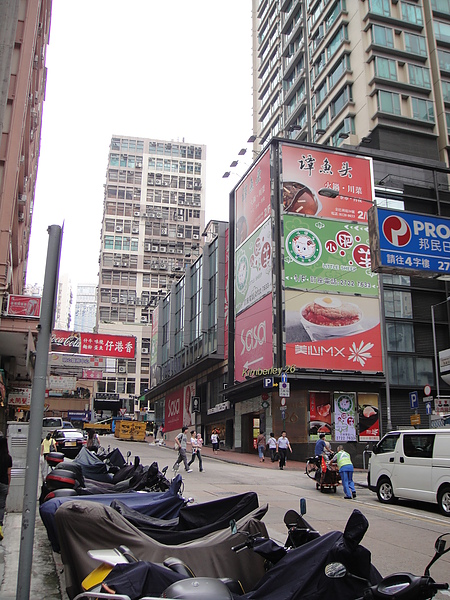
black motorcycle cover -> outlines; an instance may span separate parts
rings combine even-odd
[[[258,497],[254,491],[195,505],[187,505],[180,510],[177,520],[165,521],[158,521],[153,518],[140,514],[118,500],[114,501],[111,506],[142,532],[163,544],[172,544],[176,545],[200,538],[214,531],[227,528],[231,519],[238,520],[258,508]]]

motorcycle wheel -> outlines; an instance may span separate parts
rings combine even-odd
[[[445,516],[450,517],[450,486],[445,486],[439,491],[438,498],[438,503],[440,512]]]
[[[393,492],[392,482],[386,477],[382,477],[378,482],[377,487],[377,496],[380,502],[386,504],[394,503],[397,500]]]

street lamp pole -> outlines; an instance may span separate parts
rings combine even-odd
[[[440,397],[439,371],[439,365],[437,348],[437,344],[435,324],[435,315],[434,311],[435,307],[439,306],[446,303],[450,300],[450,296],[443,301],[434,305],[431,305],[431,316],[432,324],[433,344],[434,353],[435,371],[435,381],[437,396],[438,400]]]

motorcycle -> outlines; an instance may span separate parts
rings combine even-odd
[[[433,598],[438,591],[449,589],[449,583],[436,583],[430,575],[430,568],[435,562],[450,550],[450,532],[437,537],[435,544],[435,555],[425,569],[423,576],[416,576],[410,573],[403,572],[390,575],[375,585],[370,585],[369,580],[364,582],[369,585],[364,591],[363,597],[357,600],[385,600],[391,598],[395,598],[401,600],[425,600]],[[326,576],[332,579],[337,579],[347,577],[361,579],[350,572],[344,564],[338,562],[334,562],[327,565],[325,569]]]

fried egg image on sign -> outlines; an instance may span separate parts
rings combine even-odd
[[[322,325],[336,327],[346,326],[358,322],[361,318],[361,312],[358,306],[351,303],[343,302],[338,298],[331,296],[316,298],[314,302],[307,305],[302,312],[303,317],[308,321],[317,325]]]
[[[316,245],[314,241],[308,236],[303,234],[298,234],[292,241],[292,247],[293,251],[298,258],[307,259],[311,258],[314,254],[316,250]]]

